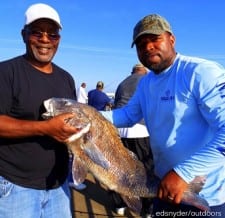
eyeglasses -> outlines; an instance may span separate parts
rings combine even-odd
[[[50,33],[37,30],[29,30],[28,28],[27,32],[28,30],[28,34],[32,36],[37,38],[38,39],[39,39],[43,37],[43,35],[46,35],[47,36],[49,40],[54,41],[59,40],[60,36],[60,34],[58,33]]]

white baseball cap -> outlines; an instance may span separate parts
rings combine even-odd
[[[25,25],[28,25],[37,20],[40,19],[44,18],[52,20],[58,25],[61,30],[62,28],[62,24],[61,26],[60,18],[56,10],[49,6],[49,5],[41,3],[37,3],[30,6],[25,13]]]

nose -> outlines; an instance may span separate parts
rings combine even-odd
[[[148,52],[153,50],[154,48],[154,43],[150,41],[149,42],[145,42],[141,44],[140,43],[137,47],[138,51],[143,52]]]
[[[145,50],[148,51],[153,50],[154,46],[154,43],[150,41],[149,42],[145,44]]]
[[[48,41],[50,41],[49,37],[47,32],[42,32],[40,35],[39,40]]]

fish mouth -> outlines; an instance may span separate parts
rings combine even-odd
[[[66,111],[66,107],[73,105],[74,101],[62,98],[60,102],[59,99],[55,98],[51,98],[46,100],[43,103],[46,110],[46,112],[42,114],[42,116],[44,119],[48,119],[53,117],[56,115],[64,113],[69,111]],[[79,116],[77,119],[73,118],[71,118],[67,120],[65,120],[65,122],[81,130],[78,131],[78,132],[70,136],[66,141],[66,143],[70,143],[75,141],[80,138],[90,130],[91,124],[90,120],[85,119],[87,120],[86,121],[82,120]],[[72,111],[70,110],[70,112],[74,112]]]
[[[42,115],[44,117],[48,117],[46,118],[52,117],[58,114],[65,112],[64,109],[65,106],[68,106],[72,104],[71,102],[66,99],[63,99],[63,101],[57,101],[57,98],[52,98],[45,100],[43,103],[45,108],[47,112]]]
[[[50,103],[53,101],[50,99],[46,100],[43,102],[43,103],[46,110],[46,112],[42,114],[42,116],[44,119],[48,119],[53,117],[54,115],[54,105]]]

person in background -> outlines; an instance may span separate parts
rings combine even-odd
[[[129,128],[118,128],[119,133],[122,141],[125,147],[126,147],[137,155],[138,159],[143,163],[148,173],[153,170],[152,162],[152,156],[150,148],[149,135],[146,127],[143,120],[142,121]],[[129,100],[135,92],[137,84],[143,76],[147,74],[148,70],[141,63],[137,63],[139,64],[134,65],[132,69],[131,75],[124,79],[118,86],[115,93],[114,109],[122,107],[127,104]],[[120,196],[120,195],[114,192],[110,192],[111,198],[114,205],[115,210],[118,214],[123,215],[125,214],[127,206]],[[142,214],[143,216],[147,216],[150,212],[150,200],[143,198],[142,203],[143,203]]]
[[[65,120],[70,119],[74,115],[69,113],[58,116],[48,120],[43,120],[41,115],[45,112],[43,101],[53,97],[60,97],[70,98],[76,100],[76,95],[75,82],[70,74],[51,61],[57,51],[60,40],[60,32],[62,25],[57,11],[50,6],[45,4],[38,3],[30,6],[25,13],[25,23],[21,32],[23,41],[26,47],[25,54],[0,63],[0,171],[0,217],[9,218],[53,218],[72,218],[71,212],[70,191],[67,183],[68,167],[68,162],[69,158],[67,148],[64,143],[72,135],[79,131],[75,128],[65,123]]]
[[[101,110],[106,110],[108,108],[110,109],[112,106],[110,98],[103,92],[104,87],[104,83],[102,81],[98,81],[96,85],[96,89],[94,89],[88,92],[88,105],[89,105],[100,111]]]
[[[86,104],[88,99],[86,91],[86,83],[83,82],[79,88],[77,90],[77,100],[79,103],[83,103]]]
[[[175,36],[168,21],[163,17],[157,14],[151,14],[141,19],[134,28],[132,48],[135,44],[138,57],[141,63],[151,71],[141,79],[134,94],[128,103],[124,107],[110,111],[101,113],[118,127],[124,127],[131,126],[138,122],[143,118],[147,127],[150,137],[150,142],[154,163],[154,172],[161,180],[158,189],[158,194],[153,203],[153,212],[154,218],[165,213],[170,217],[174,217],[175,214],[180,217],[188,217],[188,213],[196,217],[225,217],[225,117],[225,68],[218,63],[208,60],[195,57],[185,56],[177,52],[175,48]],[[181,200],[183,193],[187,190],[188,186],[197,176],[205,176],[205,182],[203,188],[200,192],[200,196],[206,200],[210,207],[210,211],[202,211],[194,206],[183,204]]]

